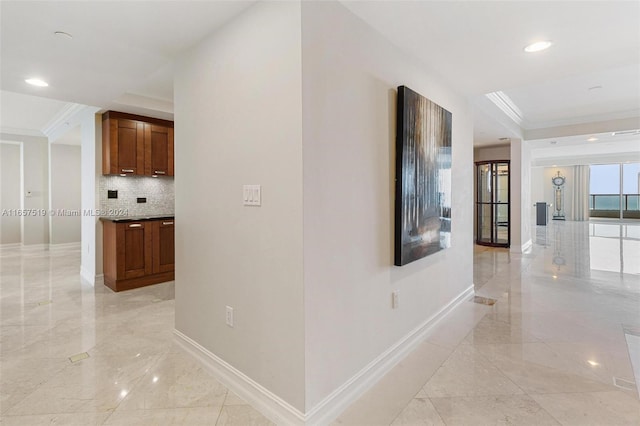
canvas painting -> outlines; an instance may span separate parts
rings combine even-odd
[[[397,115],[395,215],[395,238],[394,265],[402,266],[449,247],[451,243],[451,195],[452,113],[403,85],[398,90]]]

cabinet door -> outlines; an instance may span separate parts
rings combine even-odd
[[[114,145],[115,154],[117,159],[115,173],[122,174],[133,174],[140,175],[144,174],[144,123],[138,121],[123,119],[113,119],[115,127],[111,134],[112,139],[110,143]]]
[[[137,278],[152,273],[152,229],[151,222],[136,222],[134,223],[123,223],[117,224],[117,251],[118,269],[117,274],[119,279]]]
[[[160,220],[154,222],[154,239],[153,268],[153,272],[157,273],[174,271],[175,267],[175,263],[174,220]]]
[[[145,124],[145,174],[159,176],[173,176],[173,128],[151,124]]]

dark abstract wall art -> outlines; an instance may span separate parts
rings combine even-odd
[[[394,265],[401,266],[449,247],[451,243],[451,161],[452,145],[451,140],[452,114],[443,108],[405,86],[399,86],[398,91],[397,106],[396,169],[395,212],[395,238]]]

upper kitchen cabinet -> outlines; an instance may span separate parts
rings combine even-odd
[[[174,176],[174,166],[173,127],[163,126],[145,123],[144,128],[145,166],[145,175],[160,176]]]
[[[102,115],[103,174],[162,176],[174,176],[174,137],[173,122],[164,120],[112,111],[108,111]]]

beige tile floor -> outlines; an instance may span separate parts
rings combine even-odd
[[[5,425],[200,425],[265,425],[273,424],[222,385],[191,356],[183,352],[173,341],[174,309],[174,283],[166,283],[121,293],[114,293],[104,286],[92,287],[81,284],[79,274],[79,249],[58,249],[49,252],[41,249],[0,248],[0,424]],[[72,363],[70,357],[86,353],[83,359]]]
[[[529,254],[515,255],[508,250],[476,246],[474,256],[474,279],[477,295],[498,300],[493,306],[465,302],[435,329],[418,350],[404,360],[377,385],[343,413],[335,425],[597,425],[640,425],[640,404],[634,378],[640,375],[640,305],[640,223],[594,222],[552,222],[546,227],[537,227],[534,246]]]
[[[640,328],[640,224],[565,222],[538,228],[532,253],[516,256],[505,249],[475,248],[474,277],[477,295],[498,300],[493,306],[466,301],[433,330],[423,343],[335,421],[336,425],[546,425],[640,425],[640,408],[632,360],[640,370]],[[80,252],[76,249],[41,250],[0,247],[0,424],[5,425],[63,424],[68,425],[116,424],[147,425],[259,425],[271,423],[212,377],[209,372],[173,342],[174,284],[168,283],[120,293],[82,285],[78,276]]]

